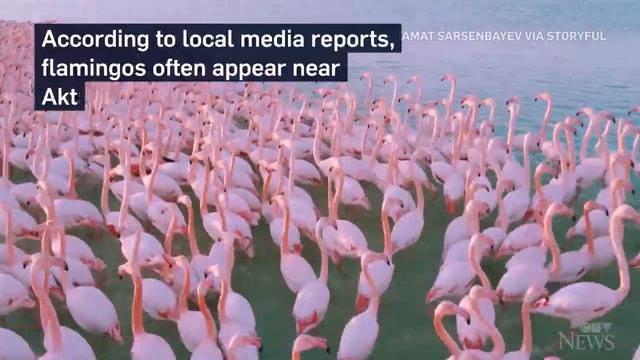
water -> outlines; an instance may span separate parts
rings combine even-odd
[[[402,87],[400,93],[413,89],[403,84],[412,74],[420,74],[425,82],[425,99],[445,96],[448,85],[438,81],[445,72],[458,74],[459,94],[474,93],[481,97],[494,97],[499,105],[497,115],[500,130],[504,131],[507,117],[504,100],[518,94],[523,101],[518,131],[538,129],[545,107],[533,102],[533,96],[541,91],[551,92],[555,105],[552,121],[558,121],[585,105],[624,116],[630,106],[639,103],[640,68],[637,64],[640,30],[636,17],[640,10],[638,0],[586,0],[579,3],[544,0],[520,2],[458,0],[454,2],[421,0],[376,2],[326,0],[309,2],[269,1],[155,1],[151,0],[98,2],[77,0],[25,0],[2,5],[0,18],[22,20],[57,20],[70,22],[401,22],[405,31],[603,31],[607,41],[515,41],[501,42],[405,41],[402,54],[358,54],[350,56],[350,84],[362,97],[365,85],[357,80],[362,71],[374,73],[376,94],[389,96],[391,88],[382,84],[383,75],[396,74]],[[384,298],[380,316],[381,331],[373,359],[417,359],[446,357],[445,350],[435,336],[424,302],[426,292],[433,282],[439,265],[442,235],[450,217],[444,214],[441,197],[429,199],[423,236],[413,250],[395,256],[396,270],[394,281]],[[295,335],[291,311],[293,296],[286,290],[278,269],[278,255],[269,238],[267,229],[262,225],[254,231],[258,257],[251,261],[239,259],[235,270],[234,287],[249,298],[256,313],[259,334],[266,343],[262,359],[284,359]],[[630,358],[638,343],[636,305],[640,301],[638,276],[632,271],[632,292],[623,305],[601,320],[611,322],[616,348],[610,352],[566,350],[555,353],[565,359]],[[341,330],[352,314],[358,273],[358,265],[350,261],[341,274],[332,268],[330,279],[332,298],[326,320],[313,334],[327,337],[336,351]],[[117,242],[106,239],[101,242],[93,242],[94,250],[106,258],[109,270],[106,292],[117,306],[123,327],[127,333],[131,292],[129,281],[117,282],[114,267],[122,261]],[[558,339],[558,332],[568,329],[566,322],[533,315],[535,358],[541,358],[545,349]],[[498,324],[506,339],[508,349],[512,350],[520,346],[520,322],[517,305],[498,315]],[[378,212],[358,213],[349,218],[362,227],[373,248],[382,249]],[[162,336],[172,344],[180,359],[188,358],[173,325],[146,320],[147,329]],[[100,359],[118,359],[127,357],[130,342],[121,347],[113,346],[96,336],[87,336]],[[617,270],[612,267],[600,275],[588,275],[587,280],[600,281],[611,287],[617,287]],[[9,327],[33,324],[33,319],[27,312],[8,317]],[[503,271],[502,263],[487,261],[485,265],[494,285]],[[24,329],[20,331],[36,349],[42,342],[41,333]],[[318,256],[313,244],[307,242],[305,254],[318,270]],[[640,250],[640,245],[628,240],[625,245],[630,256]],[[74,323],[63,308],[59,307],[63,323],[69,326]],[[368,189],[375,209],[379,205],[378,191]],[[315,352],[304,355],[304,359],[326,359],[326,355]],[[563,234],[569,224],[558,220],[556,234]],[[202,250],[208,241],[200,230],[199,235]],[[630,239],[638,237],[638,231],[627,231]],[[315,198],[322,202],[321,192],[315,192]],[[209,304],[215,310],[215,300]]]

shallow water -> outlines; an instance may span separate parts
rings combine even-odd
[[[178,2],[163,0],[92,2],[81,0],[26,0],[2,5],[0,18],[26,20],[55,19],[80,22],[401,22],[405,31],[507,30],[512,31],[603,31],[608,40],[599,42],[561,41],[551,42],[533,41],[483,42],[405,41],[402,54],[351,55],[350,84],[362,96],[365,85],[356,79],[365,70],[374,72],[377,95],[388,95],[392,89],[382,86],[382,76],[395,73],[402,84],[412,74],[421,74],[425,81],[425,99],[444,96],[449,89],[438,79],[449,70],[459,75],[459,94],[474,93],[482,97],[494,97],[500,106],[497,115],[498,131],[503,134],[507,116],[503,103],[511,95],[520,95],[523,103],[518,127],[520,131],[538,128],[545,107],[533,102],[533,96],[544,89],[552,94],[556,107],[551,120],[556,121],[586,105],[624,116],[629,106],[639,102],[640,69],[637,65],[640,32],[635,15],[640,12],[638,0],[562,2],[540,0],[517,4],[492,0],[480,4],[470,0],[455,1],[349,2],[332,0],[290,3],[284,0],[266,3],[242,0],[212,2],[203,0]],[[417,359],[446,357],[446,351],[435,336],[424,298],[439,268],[443,232],[450,218],[444,211],[441,196],[430,196],[425,214],[425,231],[416,246],[395,256],[396,271],[391,287],[384,296],[380,314],[381,331],[372,359]],[[280,276],[278,251],[271,242],[266,226],[262,223],[254,232],[257,256],[252,261],[239,257],[234,272],[234,289],[248,297],[256,313],[258,333],[264,341],[263,359],[285,360],[295,335],[291,311],[294,299]],[[95,252],[104,258],[109,266],[104,290],[117,307],[127,342],[122,346],[114,345],[100,336],[86,335],[100,359],[127,359],[130,346],[129,319],[131,285],[129,280],[118,280],[114,269],[122,260],[117,240],[90,240]],[[630,358],[639,341],[637,334],[640,276],[632,269],[632,291],[624,303],[599,321],[612,323],[609,334],[614,336],[615,349],[611,351],[564,350],[555,353],[565,359]],[[335,353],[342,328],[352,315],[359,270],[358,263],[348,261],[342,273],[332,267],[330,274],[331,302],[326,319],[313,333],[328,338]],[[559,339],[558,332],[568,330],[566,322],[533,315],[535,358],[541,358],[546,348]],[[498,325],[505,337],[509,351],[518,348],[522,339],[518,306],[508,306],[504,312],[498,311]],[[357,212],[345,216],[363,228],[372,248],[382,249],[381,229],[377,211],[369,213]],[[23,334],[35,349],[41,350],[42,333],[26,327],[36,326],[35,317],[25,311],[8,317],[7,326]],[[171,343],[179,359],[189,358],[172,323],[145,320],[147,331],[161,335]],[[601,281],[611,287],[618,285],[616,269],[612,266],[599,276],[589,274],[586,279]],[[485,266],[495,285],[503,271],[502,262],[487,260]],[[627,230],[626,248],[630,257],[640,250],[640,245],[635,241],[640,232]],[[305,255],[317,270],[319,257],[313,243],[306,242]],[[77,329],[67,311],[58,306],[62,323]],[[380,204],[380,193],[371,187],[368,192],[375,210]],[[304,355],[303,359],[326,359],[328,355],[315,351]],[[555,234],[564,234],[569,221],[557,221]],[[206,233],[199,231],[201,249],[209,248]],[[176,250],[187,251],[186,241],[177,240]],[[93,190],[84,194],[97,201],[97,192]],[[324,198],[317,190],[314,197],[321,203]],[[583,194],[582,200],[593,195],[591,191]],[[208,302],[215,311],[215,298]],[[638,205],[637,198],[631,198],[633,205]]]

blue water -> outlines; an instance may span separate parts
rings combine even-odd
[[[553,119],[561,119],[583,105],[608,110],[621,117],[631,105],[640,102],[640,68],[637,64],[640,40],[640,27],[635,16],[640,12],[640,2],[636,0],[588,0],[577,2],[560,2],[549,0],[537,0],[521,2],[459,0],[454,2],[433,0],[385,1],[355,1],[333,0],[312,1],[200,0],[185,1],[161,0],[121,0],[98,2],[90,0],[23,0],[2,5],[0,18],[22,20],[57,20],[67,22],[371,22],[401,22],[405,31],[602,31],[607,41],[404,41],[402,54],[358,54],[350,56],[350,75],[354,89],[363,91],[363,85],[356,80],[364,70],[374,72],[377,91],[391,91],[381,89],[383,76],[394,72],[401,81],[414,74],[421,74],[425,81],[425,99],[444,96],[448,89],[438,79],[449,70],[459,77],[459,94],[473,93],[483,97],[495,97],[499,105],[510,96],[519,95],[523,102],[518,130],[536,129],[544,111],[543,106],[533,104],[533,96],[540,91],[550,91],[556,106]],[[501,105],[497,117],[506,121],[506,109]]]

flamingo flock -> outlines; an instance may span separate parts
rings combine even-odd
[[[250,83],[88,83],[84,112],[33,112],[33,30],[30,24],[0,22],[0,118],[2,122],[2,176],[0,180],[0,225],[5,239],[0,245],[0,319],[15,311],[38,311],[45,353],[37,356],[27,342],[14,331],[0,326],[0,359],[99,359],[85,338],[89,333],[131,346],[131,359],[177,359],[167,340],[145,330],[144,317],[175,326],[192,359],[259,359],[262,344],[251,302],[233,287],[234,263],[263,256],[254,248],[254,228],[262,221],[268,224],[274,250],[279,251],[281,277],[294,302],[290,322],[298,337],[290,340],[291,359],[302,359],[302,352],[318,349],[332,353],[325,337],[313,335],[333,304],[329,267],[341,270],[345,262],[360,262],[361,273],[353,289],[354,314],[345,324],[335,348],[338,360],[360,360],[372,357],[380,331],[379,312],[386,311],[383,299],[394,279],[395,267],[419,240],[441,243],[442,254],[436,278],[425,280],[424,294],[436,334],[453,359],[530,359],[534,354],[532,316],[563,318],[572,330],[606,315],[624,302],[630,291],[630,267],[640,266],[640,254],[628,261],[623,247],[625,219],[640,224],[640,213],[627,203],[640,145],[640,129],[629,120],[640,108],[635,105],[623,117],[586,107],[559,120],[547,91],[534,96],[544,109],[539,131],[517,132],[521,101],[517,96],[502,101],[457,93],[457,77],[451,73],[440,78],[451,85],[445,97],[426,100],[423,79],[417,75],[405,81],[409,92],[400,96],[400,82],[394,75],[381,79],[368,72],[359,78],[368,86],[364,99],[346,85],[320,87],[309,93],[290,85]],[[109,267],[91,247],[107,233],[120,244],[122,262],[115,270],[121,278],[131,278],[131,339],[123,338],[119,312],[93,276],[104,277]],[[507,302],[521,305],[522,344],[507,344],[496,324],[496,307]],[[451,218],[442,238],[423,238],[425,219],[433,215],[428,204],[441,201]],[[584,239],[584,247],[563,252],[553,228],[555,218],[573,218],[574,224],[564,236],[567,240]],[[358,219],[365,212],[379,218],[383,249],[371,247]],[[590,272],[598,273],[611,266],[618,269],[619,285],[614,288],[583,278]],[[505,259],[501,277],[494,285],[482,266]],[[495,133],[500,110],[508,110],[508,130],[505,138]],[[310,246],[319,248],[320,269],[314,269],[305,254]],[[98,202],[80,197],[78,187],[99,188]],[[74,324],[61,324],[53,300],[69,311]],[[188,240],[188,253],[175,252],[174,240],[178,235]],[[456,318],[456,334],[452,335],[442,322],[446,316]],[[78,227],[88,229],[92,237],[82,238],[66,233]],[[39,242],[39,251],[31,253],[17,245],[30,241]],[[379,190],[383,201],[377,210],[368,196]],[[205,299],[217,297],[217,322]],[[374,83],[381,82],[390,95],[374,94]],[[117,199],[121,206],[110,210],[109,197]],[[597,197],[585,199],[586,189],[595,189]],[[608,148],[613,135],[618,148]],[[313,188],[327,196],[311,196]],[[583,138],[575,139],[584,126]]]

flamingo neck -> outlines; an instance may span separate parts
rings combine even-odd
[[[470,301],[471,306],[471,310],[476,316],[482,325],[487,331],[493,343],[493,348],[491,354],[496,358],[501,358],[505,351],[505,344],[503,336],[497,328],[487,320],[479,309],[478,303],[478,299],[471,298]]]
[[[191,205],[191,202],[187,202],[188,222],[188,228],[187,233],[192,258],[201,255],[198,245],[196,237],[195,226],[194,214],[193,209]]]
[[[437,335],[443,343],[448,349],[450,353],[454,358],[458,356],[461,352],[461,350],[458,346],[456,342],[448,332],[445,327],[443,323],[443,318],[447,315],[453,315],[456,313],[450,313],[439,311],[434,314],[434,327]]]
[[[289,157],[289,171],[288,186],[288,190],[289,194],[293,194],[294,184],[294,173],[295,151],[295,145],[292,141]]]
[[[433,123],[432,127],[431,140],[429,146],[429,153],[431,157],[433,156],[434,148],[435,148],[439,133],[439,122],[440,122],[437,109],[434,109]]]
[[[447,119],[451,113],[451,107],[453,103],[455,96],[456,90],[456,86],[457,82],[456,79],[452,79],[451,82],[450,93],[449,91],[448,99],[446,107],[446,113]]]
[[[626,153],[625,145],[624,141],[627,131],[625,131],[625,123],[624,119],[619,119],[618,122],[617,143],[617,149],[619,154],[625,155]]]
[[[283,206],[284,214],[283,225],[281,245],[280,251],[283,256],[289,253],[289,243],[290,217],[290,211],[288,201],[287,203],[285,199]]]
[[[553,99],[549,98],[543,119],[543,123],[540,131],[541,139],[546,139],[546,132],[550,118],[553,106],[552,100]]]
[[[531,322],[530,313],[531,304],[527,301],[523,301],[521,313],[522,330],[523,336],[522,342],[521,346],[520,351],[530,355],[533,349],[532,332],[532,326]]]
[[[591,215],[591,211],[588,211],[584,213],[585,221],[585,234],[586,238],[587,252],[590,258],[593,258],[595,251],[593,234],[592,225],[590,217]]]
[[[344,173],[340,170],[338,175],[338,179],[339,179],[336,186],[336,190],[333,199],[333,201],[331,209],[333,213],[332,214],[331,218],[334,219],[338,219],[339,215],[339,211],[340,199],[342,195],[343,191],[344,183]]]
[[[510,150],[512,148],[514,132],[515,132],[516,120],[517,116],[516,112],[516,108],[515,106],[511,109],[510,113],[510,117],[508,122],[507,139],[507,145]]]
[[[321,141],[320,137],[321,137],[322,129],[320,121],[320,119],[316,118],[315,121],[315,131],[313,145],[313,158],[316,165],[319,166],[322,161],[320,157],[320,145]]]
[[[563,162],[565,161],[566,157],[564,150],[560,143],[560,135],[562,128],[558,123],[554,128],[553,134],[552,137],[552,142],[554,147],[558,153],[561,163],[561,168],[565,167],[564,166]]]
[[[75,190],[75,179],[76,175],[75,160],[75,154],[74,156],[71,152],[66,156],[68,157],[69,171],[69,177],[67,186],[67,190],[68,194],[75,195],[76,191]]]
[[[360,159],[363,160],[365,159],[366,149],[367,142],[369,133],[369,126],[367,126],[363,132],[361,139],[360,148]]]
[[[204,318],[205,322],[207,337],[208,340],[214,343],[217,341],[217,329],[211,313],[206,303],[205,296],[206,294],[202,291],[198,292],[197,300],[199,308]]]
[[[575,171],[575,165],[576,167],[575,160],[576,162],[575,153],[575,145],[573,135],[570,131],[566,131],[567,142],[568,152],[568,159],[569,163],[568,170],[573,171]]]
[[[12,110],[6,120],[6,124],[3,130],[4,139],[3,143],[2,162],[2,179],[4,188],[8,191],[10,187],[10,183],[9,181],[10,177],[9,168],[9,154],[11,146],[10,145],[10,139],[9,135],[10,131],[10,127],[12,127]]]
[[[365,103],[364,104],[366,109],[371,103],[371,98],[373,86],[373,82],[372,77],[369,77],[368,80],[368,84],[367,91],[365,99]]]
[[[390,225],[387,212],[383,207],[381,213],[381,219],[383,231],[384,247],[383,251],[386,256],[390,258],[393,253],[393,244],[391,240],[390,231]]]
[[[422,186],[415,177],[413,175],[412,180],[415,188],[417,200],[417,208],[421,215],[424,211],[425,202],[424,199],[424,194]],[[409,166],[418,166],[412,162]]]
[[[327,251],[324,245],[320,242],[324,241],[320,238],[317,239],[317,240],[321,256],[321,266],[319,279],[324,283],[327,284],[328,280],[329,272],[329,261]]]
[[[378,311],[380,303],[380,293],[369,271],[369,265],[370,264],[366,263],[362,270],[366,280],[371,290],[370,302],[366,311],[372,313],[377,316]]]
[[[479,278],[482,284],[482,286],[488,289],[492,289],[491,283],[488,277],[482,268],[481,264],[481,260],[482,256],[479,252],[480,251],[479,247],[479,243],[475,239],[470,242],[469,260],[472,267],[475,273]]]
[[[226,304],[230,290],[228,282],[225,278],[226,275],[222,275],[222,278],[220,283],[221,288],[220,295],[218,303],[218,315],[221,326],[227,321]]]
[[[149,176],[149,181],[147,189],[147,205],[151,202],[153,194],[153,190],[155,183],[158,168],[159,164],[160,154],[157,150],[154,150],[154,158],[150,178]]]
[[[610,225],[610,237],[617,262],[619,275],[619,287],[615,290],[618,295],[618,299],[620,303],[629,294],[630,288],[630,283],[629,268],[624,249],[622,245],[624,232],[624,225],[621,218],[612,218]]]
[[[542,175],[545,172],[541,171],[536,171],[534,175],[534,190],[537,195],[542,198],[544,194],[542,190],[542,183],[541,179]]]
[[[579,152],[579,157],[582,162],[587,156],[588,148],[591,137],[596,129],[596,125],[595,123],[597,120],[595,116],[589,116],[589,120],[587,128],[583,136]],[[600,136],[600,134],[596,133],[596,138]]]
[[[273,171],[267,170],[266,178],[265,178],[262,189],[261,194],[261,201],[262,203],[266,203],[268,198],[270,183],[271,185],[271,180],[273,176]]]
[[[207,209],[208,203],[208,198],[210,178],[210,170],[208,158],[209,157],[205,156],[204,161],[203,182],[202,189],[202,193],[200,199],[200,208],[201,214],[208,213]]]
[[[109,193],[110,178],[109,174],[110,170],[110,159],[107,158],[109,152],[105,151],[105,158],[104,165],[103,180],[101,190],[101,209],[104,217],[109,211],[109,205],[108,201]],[[126,179],[125,181],[125,187],[126,185]],[[124,201],[124,196],[123,199]]]
[[[376,162],[377,156],[379,151],[382,146],[384,135],[384,128],[381,126],[377,134],[376,143],[375,143],[370,155],[369,164],[370,167],[373,167],[375,162]]]
[[[393,83],[393,87],[392,98],[390,108],[390,109],[392,113],[395,109],[395,105],[397,97],[397,81],[394,80]]]
[[[39,280],[36,275],[40,272],[43,274],[44,279],[48,279],[49,275],[48,268],[44,268],[41,264],[44,259],[48,259],[48,255],[43,254],[44,258],[40,258],[32,267],[31,272],[31,282],[34,293],[38,299],[41,310],[42,316],[45,320],[43,324],[46,328],[45,331],[48,331],[51,336],[53,346],[52,351],[54,353],[63,353],[63,344],[59,321],[54,307],[45,289],[39,285]],[[44,285],[48,287],[48,283],[46,280]]]
[[[133,283],[134,291],[133,289],[132,316],[131,320],[132,322],[132,332],[135,337],[145,333],[142,310],[142,280],[140,274],[134,271],[133,277]]]
[[[551,253],[552,259],[552,264],[550,272],[552,275],[556,275],[559,271],[560,267],[560,251],[553,232],[552,226],[554,213],[550,212],[545,216],[543,221],[544,239],[543,239]]]
[[[178,309],[181,315],[188,312],[188,298],[189,296],[191,283],[190,282],[190,272],[188,264],[183,263],[183,261],[179,260],[177,265],[182,269],[183,275],[182,273],[183,279],[183,286],[180,293],[179,301],[178,305]]]

